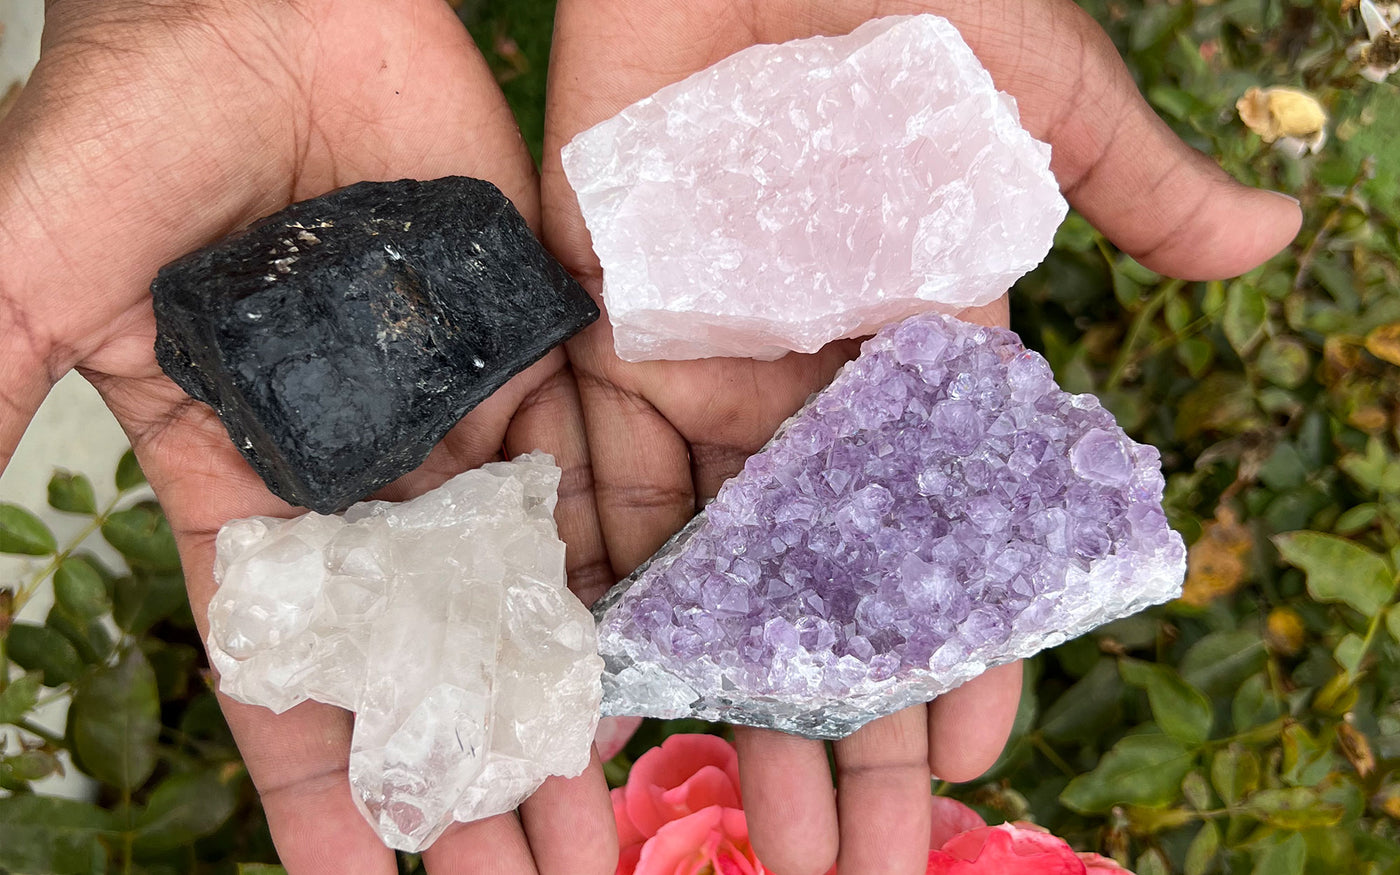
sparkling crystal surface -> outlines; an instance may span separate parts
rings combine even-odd
[[[941,17],[922,15],[876,19],[845,35],[750,47],[623,110],[620,114],[576,136],[561,155],[604,271],[603,292],[619,356],[629,361],[729,356],[775,359],[789,350],[812,351],[837,338],[861,336],[913,313],[933,309],[949,313],[994,300],[1044,257],[1067,208],[1049,168],[1050,148],[1022,130],[1013,98],[999,91],[954,27]]]
[[[361,182],[291,206],[163,267],[152,285],[157,361],[177,384],[215,410],[241,453],[279,498],[324,513],[337,512],[419,466],[450,427],[507,381],[599,316],[596,304],[539,242],[508,198],[490,182],[465,176],[423,181]]]
[[[565,586],[565,550],[552,517],[560,473],[549,456],[537,453],[462,474],[438,489],[406,503],[367,502],[355,505],[341,517],[310,514],[291,520],[253,518],[229,522],[218,536],[215,574],[220,586],[210,606],[209,654],[220,675],[220,689],[236,699],[280,712],[310,698],[356,711],[349,770],[356,803],[389,846],[412,851],[426,847],[454,820],[471,821],[514,809],[550,775],[576,776],[586,767],[598,715],[601,668],[591,615]]]
[[[604,660],[604,714],[673,717],[691,715],[827,738],[844,737],[871,719],[934,698],[996,665],[1026,656],[1179,594],[1185,568],[1185,546],[1164,518],[1158,451],[1129,440],[1096,398],[1061,391],[1043,357],[1022,347],[1015,334],[929,313],[881,330],[827,388],[810,400],[683,531],[594,607]]]

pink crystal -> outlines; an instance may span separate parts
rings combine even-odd
[[[993,301],[1043,258],[1067,209],[1049,167],[1050,148],[1021,129],[1014,100],[999,91],[953,26],[941,17],[922,15],[876,19],[847,35],[752,47],[623,110],[619,115],[579,134],[561,153],[604,271],[603,290],[619,356],[630,361],[728,356],[775,359],[789,350],[811,351],[836,338],[861,336],[908,315],[930,309],[951,313]]]

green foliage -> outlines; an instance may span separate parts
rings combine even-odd
[[[275,862],[275,856],[255,794],[213,696],[203,678],[204,667],[168,525],[159,507],[136,492],[145,482],[129,453],[117,468],[118,499],[99,509],[88,478],[58,471],[49,486],[52,507],[88,518],[88,524],[69,544],[60,546],[37,518],[19,508],[3,516],[8,533],[20,533],[3,544],[37,558],[34,573],[21,586],[0,588],[0,722],[18,729],[18,747],[0,745],[0,810],[0,872],[37,872],[79,875],[112,871],[139,873],[233,873],[235,860]],[[96,803],[45,797],[43,780],[67,768],[80,770],[98,784]],[[98,532],[124,559],[129,571],[114,572],[79,545]],[[68,723],[61,734],[50,731],[33,714],[45,701],[68,699]],[[53,587],[54,605],[42,622],[12,619],[45,584]],[[278,872],[277,867],[253,868],[249,872]]]

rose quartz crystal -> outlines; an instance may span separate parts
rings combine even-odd
[[[1049,168],[1050,148],[1022,130],[1013,98],[1000,92],[951,23],[934,15],[877,18],[847,35],[752,47],[659,92],[574,138],[561,155],[604,270],[603,291],[619,356],[628,361],[734,356],[774,359],[791,350],[813,352],[831,340],[868,334],[888,323],[928,309],[951,313],[991,302],[1042,260],[1067,209]]]

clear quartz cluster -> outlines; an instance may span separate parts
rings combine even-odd
[[[950,313],[992,301],[1043,258],[1067,209],[1049,168],[1050,148],[1022,130],[1013,98],[1000,92],[952,24],[933,15],[878,18],[845,35],[750,47],[578,134],[561,155],[604,271],[603,291],[619,356],[630,361],[728,356],[774,359],[791,350],[812,352],[833,339],[861,336],[911,314],[932,309]]]
[[[692,715],[828,738],[844,737],[871,719],[932,699],[995,665],[1027,656],[1180,593],[1186,550],[1160,508],[1164,485],[1156,449],[1131,442],[1093,395],[1070,395],[1058,387],[1047,363],[1006,330],[979,327],[937,314],[922,314],[879,332],[826,390],[813,397],[672,542],[595,606],[604,660],[604,714]]]
[[[368,502],[354,505],[342,516],[307,515],[291,520],[252,518],[227,523],[218,536],[215,574],[220,586],[210,605],[208,649],[224,694],[280,712],[308,698],[356,711],[349,772],[357,805],[389,846],[414,852],[430,844],[453,820],[470,821],[513,810],[550,775],[576,776],[586,767],[598,715],[601,669],[592,617],[565,586],[565,550],[552,517],[560,474],[549,455],[536,453],[462,474],[438,489],[403,504]]]

